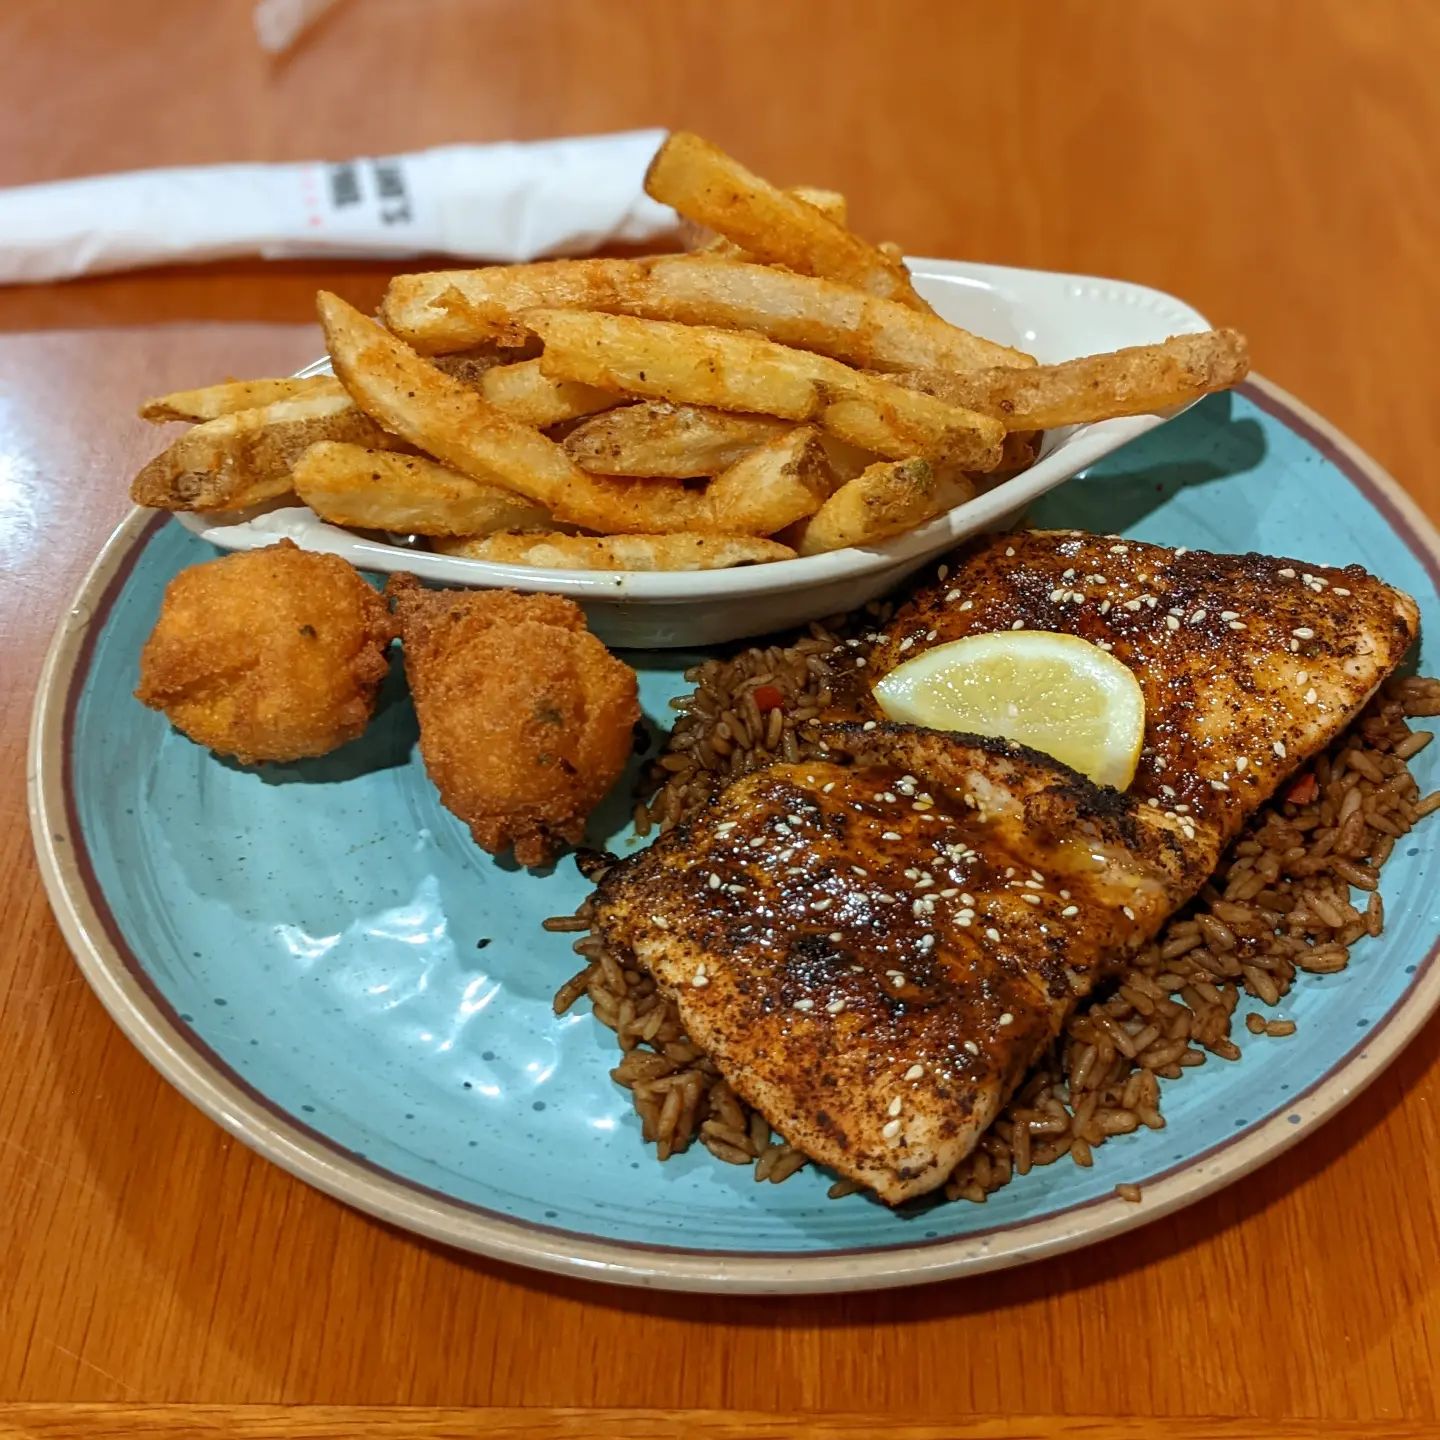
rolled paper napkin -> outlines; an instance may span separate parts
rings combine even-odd
[[[641,243],[676,229],[676,214],[643,194],[643,176],[665,132],[647,130],[543,141],[448,146],[409,154],[344,161],[167,168],[0,189],[0,283],[40,282],[122,269],[258,254],[267,258],[403,258],[438,252],[465,259],[511,262],[589,251],[612,242]]]

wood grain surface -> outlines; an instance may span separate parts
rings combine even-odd
[[[452,1440],[480,1434],[488,1440],[750,1440],[1008,1440],[1153,1440],[1159,1431],[1153,1417],[1014,1415],[911,1421],[888,1414],[803,1414],[787,1412],[610,1409],[299,1406],[169,1406],[58,1404],[0,1405],[0,1437],[16,1435],[32,1440],[94,1440],[98,1436],[150,1436],[160,1440],[225,1436],[243,1440]],[[1163,1420],[1164,1440],[1374,1440],[1429,1440],[1434,1431],[1419,1423],[1304,1419],[1257,1423],[1247,1418],[1198,1417]]]
[[[1440,1423],[1440,1077],[1433,1024],[1364,1099],[1281,1161],[1187,1213],[1084,1253],[1019,1271],[905,1293],[809,1299],[703,1299],[603,1289],[470,1260],[393,1231],[312,1192],[235,1144],[166,1087],[117,1032],[79,978],[54,927],[31,860],[23,787],[24,737],[34,683],[53,622],[125,504],[125,481],[156,439],[131,415],[143,393],[227,375],[287,371],[319,351],[309,306],[319,283],[370,304],[388,272],[378,265],[269,266],[257,261],[0,291],[0,714],[0,1402],[0,1434],[489,1435],[943,1435],[1422,1436]],[[917,252],[1120,275],[1174,291],[1250,334],[1259,368],[1346,428],[1438,517],[1440,146],[1440,7],[1431,0],[1048,0],[1030,5],[776,0],[347,0],[288,58],[260,55],[243,0],[9,0],[0,11],[0,184],[154,163],[347,155],[437,143],[673,123],[707,132],[776,178],[845,188],[859,229]],[[476,1415],[263,1406],[497,1406]]]

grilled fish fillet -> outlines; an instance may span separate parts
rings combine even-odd
[[[1357,569],[1323,570],[1257,556],[1220,557],[1082,535],[1036,534],[983,541],[952,559],[942,579],[898,614],[864,672],[871,680],[925,647],[980,631],[1020,628],[1066,631],[1105,645],[1136,672],[1147,701],[1146,746],[1135,782],[1125,794],[1093,784],[1051,758],[1004,741],[941,734],[867,720],[829,728],[825,760],[773,766],[732,783],[705,814],[608,872],[597,899],[595,928],[611,950],[650,971],[676,1003],[687,1030],[731,1083],[792,1144],[894,1204],[937,1188],[966,1156],[1081,997],[1118,970],[1203,883],[1246,818],[1298,766],[1341,732],[1409,647],[1419,623],[1413,602]]]

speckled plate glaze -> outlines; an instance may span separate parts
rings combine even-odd
[[[899,1285],[1010,1265],[1092,1242],[1191,1203],[1281,1152],[1362,1090],[1414,1034],[1440,998],[1436,832],[1422,826],[1385,868],[1386,935],[1358,945],[1344,974],[1302,978],[1285,1006],[1300,1028],[1291,1041],[1237,1034],[1241,1063],[1210,1062],[1165,1090],[1166,1130],[1118,1138],[1097,1150],[1093,1170],[1063,1163],[1031,1172],[978,1207],[961,1203],[893,1213],[859,1196],[827,1201],[828,1176],[808,1171],[775,1188],[698,1150],[658,1166],[643,1143],[625,1095],[607,1077],[616,1052],[584,1002],[557,1020],[550,995],[575,969],[567,936],[542,933],[541,917],[573,909],[587,890],[568,859],[549,874],[526,874],[481,854],[437,800],[419,762],[412,708],[393,679],[367,737],[324,760],[251,772],[213,758],[130,698],[138,653],[170,576],[214,551],[173,522],[137,511],[112,537],[62,624],[49,657],[33,721],[31,799],[36,843],[55,910],[87,978],[122,1028],[172,1083],[233,1134],[305,1180],[368,1212],[442,1241],[519,1264],[629,1284],[698,1290],[817,1291]],[[1032,520],[1220,550],[1258,549],[1331,564],[1358,562],[1419,598],[1428,638],[1421,668],[1440,671],[1440,541],[1398,487],[1327,425],[1266,383],[1206,403],[1131,445],[1038,506]],[[647,715],[664,725],[687,656],[635,653]],[[626,851],[622,796],[599,817],[593,839]],[[1427,790],[1440,770],[1434,746],[1416,764]],[[1144,1187],[1140,1205],[1114,1198],[1120,1181]]]

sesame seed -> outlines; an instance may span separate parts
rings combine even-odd
[[[1134,599],[1123,602],[1123,608],[1132,612],[1137,612],[1142,608],[1140,599]]]
[[[877,728],[877,722],[873,720],[867,720],[862,725],[862,731],[872,731]]]
[[[1001,1014],[998,1019],[999,1026],[1007,1026],[1013,1023],[1014,1019],[1014,1015],[1010,1012],[1006,1011]]]
[[[1179,618],[1184,616],[1184,610],[1180,607],[1172,607],[1168,609],[1167,614]]]
[[[1208,612],[1202,607],[1195,610],[1190,617],[1191,623],[1197,624],[1203,621],[1207,616]]]
[[[750,839],[748,843],[749,848],[757,849],[763,846],[766,842],[763,836],[755,836]]]
[[[1272,747],[1276,755],[1280,758],[1286,758],[1287,752],[1286,745],[1281,741],[1275,740]]]
[[[1061,602],[1067,597],[1068,591],[1062,588],[1053,589],[1049,594],[1049,599],[1053,602]]]
[[[1072,591],[1069,597],[1070,603],[1077,605],[1082,604],[1086,598],[1080,591]]]
[[[1314,638],[1315,631],[1309,627],[1297,627],[1292,630],[1291,634],[1298,639],[1307,640]]]
[[[865,657],[857,657],[855,661],[855,668],[865,668],[867,664],[867,661]]]
[[[974,898],[970,895],[962,891],[960,897],[962,905],[967,908],[973,908],[975,904]]]
[[[1065,907],[1060,913],[1063,918],[1072,918],[1080,913],[1078,905],[1070,904]]]
[[[993,942],[999,942],[1000,936],[998,929],[992,926],[987,928],[985,932],[987,938]]]
[[[713,872],[708,875],[707,882],[708,888],[714,890],[718,890],[722,883],[720,876]]]
[[[1062,888],[1058,892],[1061,899],[1068,901],[1071,897],[1070,890]]]
[[[1305,692],[1303,699],[1305,703],[1313,705],[1317,702],[1318,697],[1316,689],[1312,687]]]
[[[1351,591],[1347,588],[1337,586],[1333,588],[1333,595],[1340,597],[1350,597]]]
[[[925,1072],[924,1067],[920,1064],[916,1063],[911,1065],[905,1073],[903,1078],[908,1081],[913,1081],[922,1078]]]
[[[738,821],[730,820],[722,823],[716,827],[716,834],[726,834],[738,827]]]
[[[1249,762],[1247,757],[1242,755],[1237,757],[1235,762],[1235,766],[1237,773],[1242,773],[1247,769]]]
[[[820,787],[823,794],[829,794],[834,790],[835,784],[833,780]]]
[[[1121,544],[1117,544],[1109,547],[1109,553],[1119,555],[1123,555],[1128,554],[1128,546]]]
[[[868,877],[868,871],[862,867],[853,865],[850,867],[853,874],[862,877]]]
[[[948,576],[950,572],[948,564],[941,564],[937,570],[937,581],[943,582]]]
[[[1278,572],[1279,576],[1286,579],[1291,579],[1295,578],[1296,572],[1292,567],[1283,567]]]
[[[1232,610],[1225,610],[1220,612],[1220,618],[1225,621],[1231,621],[1239,618],[1239,613]]]
[[[1011,624],[1011,629],[1017,631],[1024,628],[1024,620],[1016,620]]]
[[[881,839],[889,841],[897,841],[901,839],[900,833],[888,830],[881,833]]]
[[[962,928],[969,928],[973,922],[973,915],[969,913],[962,913],[956,916],[956,924]]]
[[[961,612],[967,611],[973,608],[973,600],[969,600],[967,599],[958,607]]]
[[[978,1056],[980,1053],[980,1048],[976,1042],[972,1040],[967,1040],[963,1042],[963,1047],[971,1056]]]
[[[903,1107],[903,1102],[901,1096],[895,1096],[890,1102],[887,1108],[887,1113],[891,1118],[899,1115]]]
[[[894,1119],[887,1122],[882,1129],[882,1135],[888,1140],[897,1137],[901,1128],[901,1123],[899,1119]]]
[[[1209,783],[1211,788],[1217,791],[1228,792],[1229,788],[1224,781],[1212,779]]]
[[[898,649],[901,653],[912,647],[915,642],[913,637],[905,637],[899,644]]]
[[[926,632],[925,637],[926,641],[934,641],[937,637],[938,633],[935,629],[931,629]]]
[[[842,932],[835,931],[837,932],[830,932],[827,938],[832,943],[840,943],[843,938]]]
[[[654,925],[662,929],[669,929],[669,923],[665,917],[657,914],[652,914],[649,918]]]
[[[931,887],[935,884],[933,876],[926,874],[921,874],[916,881],[916,889],[923,889]]]
[[[1113,646],[1111,642],[1103,640],[1099,640],[1095,642],[1097,648],[1109,652],[1113,651]]]
[[[806,1014],[814,1009],[814,1000],[807,997],[794,1001],[792,1009]]]
[[[1165,620],[1166,628],[1172,631],[1177,631],[1180,626],[1179,620],[1174,615],[1166,615]]]
[[[1228,622],[1228,628],[1234,631],[1246,631],[1248,627],[1245,622],[1237,620]]]
[[[1296,672],[1295,681],[1297,685],[1305,685],[1309,679],[1309,672],[1303,669]]]
[[[829,897],[811,902],[809,908],[813,911],[818,912],[822,912],[828,909],[833,902]]]
[[[837,998],[828,1002],[825,1008],[827,1013],[834,1015],[842,1012],[846,1007],[846,1001],[842,998]]]
[[[1020,898],[1024,901],[1036,906],[1042,904],[1041,897],[1033,893],[1028,892],[1023,894]]]
[[[1010,558],[1014,556],[1016,552],[1013,546],[1008,546],[1004,552],[1006,557]]]
[[[709,983],[708,977],[702,969],[697,971],[692,977],[690,983],[693,988],[705,988]]]
[[[886,791],[878,793],[876,798],[886,803],[897,803],[897,795],[893,792]]]
[[[1069,567],[1062,572],[1062,579],[1069,581],[1075,578],[1076,572],[1073,567]]]
[[[1133,909],[1127,905],[1121,907],[1123,913],[1127,919],[1134,920],[1135,916]]]
[[[1099,608],[1101,615],[1107,615],[1112,607],[1112,602],[1107,598],[1102,601]]]

